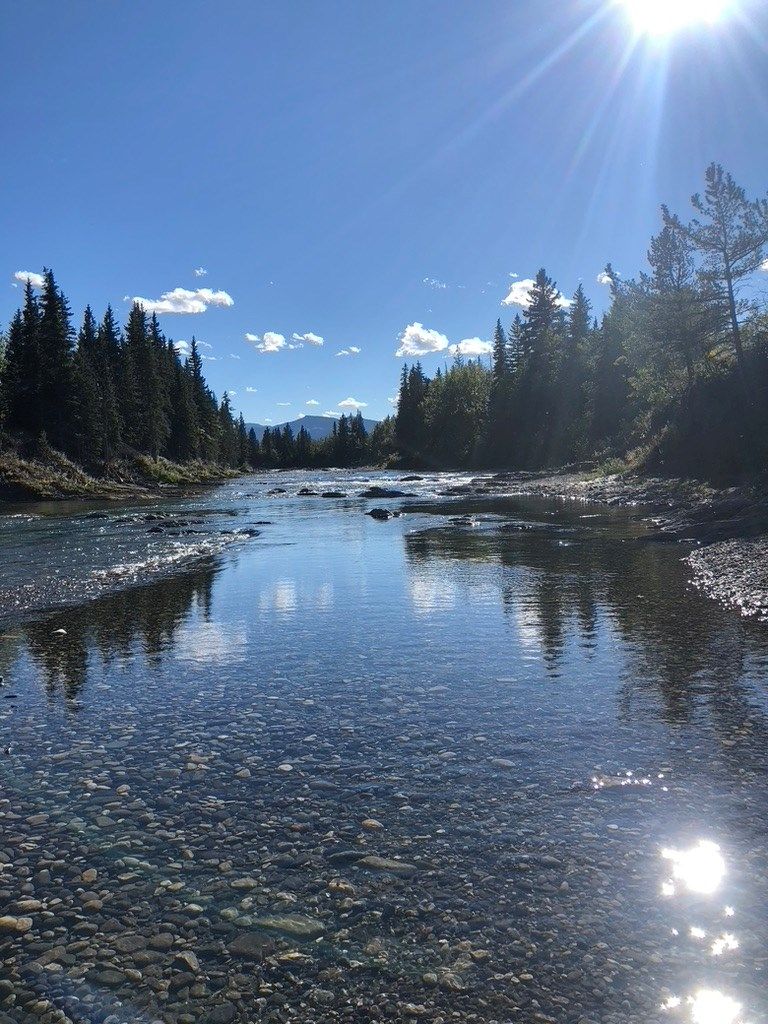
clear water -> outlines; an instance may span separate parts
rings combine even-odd
[[[0,728],[7,752],[0,756],[0,912],[32,919],[25,935],[0,930],[0,961],[14,991],[0,991],[0,1009],[17,1021],[40,1018],[33,1001],[47,1000],[74,1020],[378,1020],[757,1023],[768,1009],[767,635],[689,588],[680,546],[649,541],[637,515],[583,505],[479,493],[441,496],[467,479],[441,476],[400,484],[396,475],[294,474],[246,479],[184,501],[129,509],[22,508],[0,520],[2,622]],[[372,482],[413,491],[414,497],[365,500],[357,495]],[[345,490],[345,499],[296,496],[301,487]],[[362,513],[375,505],[405,512],[380,523]],[[361,860],[371,855],[406,865],[400,870]],[[194,951],[200,968],[192,972],[177,957]]]

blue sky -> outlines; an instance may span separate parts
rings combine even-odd
[[[768,186],[768,6],[758,0],[735,0],[719,24],[690,26],[667,38],[639,36],[621,0],[389,0],[385,5],[368,0],[162,0],[32,0],[6,7],[0,50],[3,150],[0,216],[5,285],[0,287],[0,323],[6,325],[21,296],[13,274],[52,266],[78,317],[87,301],[100,313],[109,301],[123,317],[133,296],[199,312],[159,314],[163,327],[172,338],[205,342],[206,374],[218,394],[227,389],[248,420],[277,422],[304,413],[343,411],[352,398],[374,419],[389,413],[401,363],[395,351],[436,350],[421,357],[428,372],[451,356],[447,345],[489,337],[498,315],[508,324],[517,308],[501,305],[511,286],[545,266],[568,296],[582,280],[599,310],[606,296],[596,277],[608,259],[626,276],[640,269],[661,201],[684,213],[709,161],[718,159],[754,195]]]

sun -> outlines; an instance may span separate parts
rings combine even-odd
[[[729,5],[729,0],[620,0],[621,5],[625,8],[631,18],[637,32],[644,35],[665,36],[680,30],[702,24],[712,25],[722,19]]]

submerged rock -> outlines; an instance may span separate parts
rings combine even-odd
[[[388,872],[404,875],[409,875],[414,873],[418,870],[416,866],[407,862],[384,858],[374,855],[369,855],[364,857],[357,862],[357,866],[368,868],[370,870]]]
[[[253,926],[264,930],[281,932],[299,938],[312,938],[324,933],[325,927],[319,920],[301,915],[270,915],[264,917],[253,919]]]

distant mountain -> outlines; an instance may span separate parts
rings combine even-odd
[[[331,417],[308,415],[288,422],[295,436],[303,425],[312,439],[316,441],[323,440],[331,435],[335,420]],[[246,423],[246,428],[255,430],[257,437],[260,441],[266,426],[256,423]],[[376,425],[378,421],[363,418],[363,422],[369,433]],[[270,429],[277,427],[282,429],[286,423],[269,424]]]

